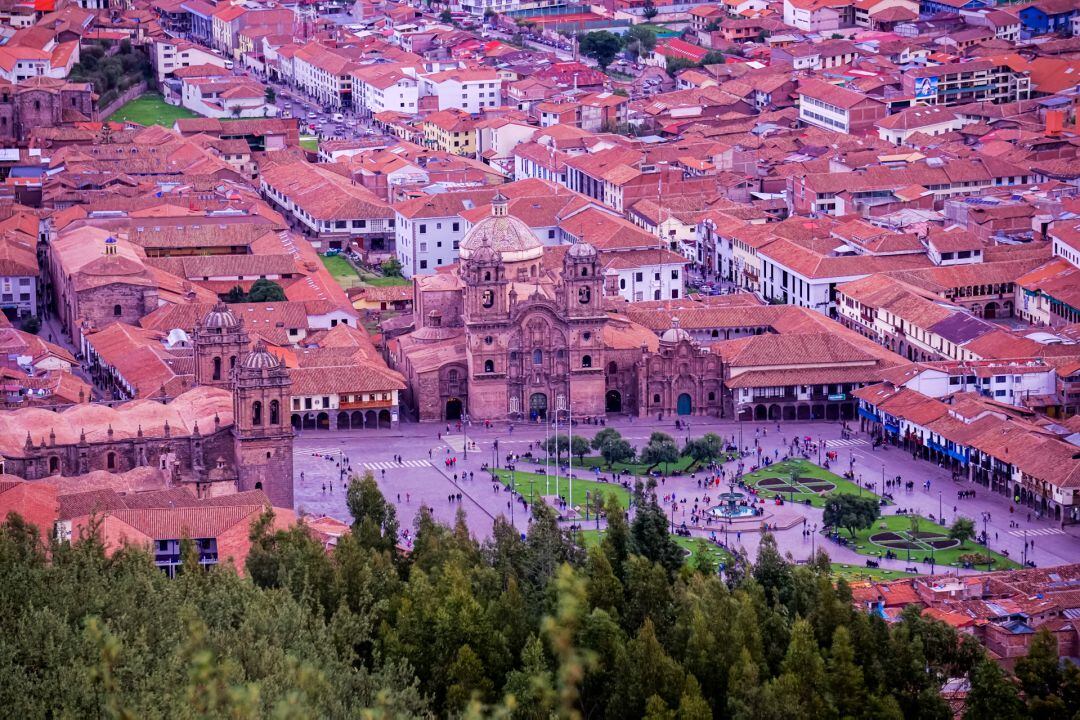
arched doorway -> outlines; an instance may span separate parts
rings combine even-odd
[[[811,416],[810,406],[806,405],[799,405],[797,408],[797,420],[809,420]]]
[[[781,409],[779,405],[774,404],[769,406],[768,411],[768,418],[774,421],[780,419],[781,415]]]
[[[690,415],[692,412],[692,400],[690,395],[686,393],[681,393],[677,399],[677,415]]]
[[[548,407],[548,400],[546,394],[542,393],[534,393],[530,398],[529,404],[530,418],[539,419],[546,419],[546,415]]]
[[[378,424],[380,428],[388,429],[391,428],[391,415],[390,411],[384,409],[379,412],[378,419]]]
[[[377,428],[377,413],[373,410],[368,410],[365,414],[364,419],[366,429],[367,428]]]
[[[330,426],[329,417],[328,413],[324,412],[320,412],[317,416],[316,421],[317,428],[321,430],[328,430]]]
[[[294,429],[297,430],[301,429],[302,425],[302,420],[300,415],[295,413],[291,415],[291,424]]]
[[[463,407],[462,401],[458,398],[454,397],[447,400],[445,410],[445,419],[448,421],[458,420],[462,417]]]
[[[754,419],[757,420],[762,421],[767,419],[767,410],[766,406],[758,404],[760,405],[755,406],[754,413]]]
[[[358,410],[356,411],[352,411],[350,415],[350,427],[353,429],[360,429],[364,427],[363,413]]]
[[[606,412],[613,413],[617,413],[622,411],[621,393],[616,390],[609,390],[606,394]]]
[[[990,302],[985,305],[983,318],[988,319],[994,319],[997,317],[998,307],[997,303],[993,302]]]
[[[302,422],[303,424],[303,429],[316,429],[317,427],[316,419],[313,413],[307,413],[303,418]]]
[[[344,429],[351,429],[351,425],[348,411],[339,411],[337,419],[337,426],[339,430]]]
[[[839,406],[834,404],[830,404],[825,407],[825,419],[830,421],[834,421],[839,419]]]

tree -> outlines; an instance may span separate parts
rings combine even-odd
[[[680,71],[687,69],[697,67],[698,64],[686,58],[676,57],[667,57],[666,62],[666,71],[671,77],[675,77]]]
[[[683,564],[684,554],[680,546],[674,541],[669,533],[669,522],[663,510],[657,502],[654,494],[649,494],[647,498],[639,492],[636,502],[637,510],[630,529],[631,548],[633,552],[661,565],[670,574],[674,574]]]
[[[570,445],[570,454],[578,457],[579,463],[583,461],[585,455],[589,453],[590,449],[590,444],[587,439],[579,435],[572,436],[572,439]]]
[[[621,439],[621,435],[616,429],[605,427],[595,434],[590,443],[593,450],[600,452],[604,444],[610,440],[614,440]]]
[[[444,23],[452,23],[453,19],[452,12],[448,9],[444,9],[439,16],[440,21]]]
[[[266,104],[274,104],[276,101],[276,91],[273,87],[268,85],[265,90],[264,96]]]
[[[247,294],[245,302],[253,303],[262,302],[278,302],[287,300],[285,293],[281,286],[272,280],[261,278],[254,282],[251,289]]]
[[[240,117],[242,109],[239,105],[234,105],[230,107],[230,113],[234,119]]]
[[[247,294],[240,285],[236,285],[228,291],[226,298],[226,302],[231,303],[241,303],[246,302]]]
[[[559,463],[563,454],[567,452],[570,441],[568,435],[560,433],[549,437],[540,443],[540,447],[550,456],[554,456],[556,463]]]
[[[967,695],[963,720],[1020,720],[1025,717],[1024,706],[1015,686],[996,663],[984,656],[977,664],[971,673],[969,691]]]
[[[623,463],[632,461],[634,457],[634,450],[626,440],[621,438],[607,443],[601,448],[601,454],[609,468],[616,463]]]
[[[963,543],[975,537],[976,530],[974,520],[964,517],[958,517],[949,529],[948,537]]]
[[[679,460],[679,452],[674,440],[670,435],[662,432],[652,432],[648,442],[640,453],[641,462],[653,468],[662,463],[666,466]]]
[[[402,266],[400,262],[394,255],[385,259],[381,265],[381,269],[384,276],[389,277],[401,277],[402,271]]]
[[[22,329],[26,332],[32,334],[36,334],[40,331],[41,325],[41,320],[36,316],[31,315],[24,320],[22,324]]]
[[[823,515],[823,521],[826,526],[846,529],[853,539],[857,531],[871,527],[873,523],[880,515],[880,508],[876,498],[840,493],[833,493],[828,498],[825,505]]]
[[[656,17],[658,13],[658,11],[654,4],[653,0],[645,0],[643,7],[643,15],[645,19],[650,21]]]
[[[353,478],[349,485],[347,496],[347,506],[353,518],[353,533],[363,547],[395,553],[398,537],[398,524],[394,505],[387,502],[376,484],[372,471],[367,470],[362,479]]]
[[[689,441],[683,449],[683,454],[692,457],[698,465],[707,465],[713,462],[723,454],[723,450],[724,444],[722,439],[714,433],[706,433],[702,437]]]
[[[585,55],[593,58],[603,70],[614,60],[622,45],[621,39],[610,31],[594,31],[578,36],[579,50]]]
[[[635,25],[630,27],[627,33],[627,47],[633,50],[638,57],[643,57],[649,55],[654,49],[657,43],[657,37],[655,32],[650,28],[643,25]]]

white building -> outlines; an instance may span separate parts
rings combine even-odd
[[[457,69],[428,74],[420,77],[420,97],[437,96],[439,110],[454,108],[460,109],[471,114],[476,114],[485,108],[498,107],[502,105],[502,81],[496,70],[480,69]]]
[[[211,65],[225,69],[231,63],[219,55],[192,43],[167,38],[155,41],[153,60],[157,75],[158,82],[162,83],[168,75],[179,68],[203,65]]]
[[[374,115],[386,111],[390,111],[413,115],[417,114],[419,99],[419,83],[415,76],[415,71],[412,67],[377,65],[371,65],[352,70],[353,103],[358,112]]]
[[[631,302],[677,299],[685,297],[685,267],[688,261],[682,255],[666,250],[651,250],[631,250],[603,253],[601,259],[604,266],[605,288],[609,294],[614,290],[622,297]]]

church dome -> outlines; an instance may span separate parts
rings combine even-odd
[[[498,193],[492,200],[492,215],[480,221],[468,231],[459,246],[459,254],[462,260],[468,260],[483,247],[489,247],[505,262],[511,263],[537,259],[543,254],[543,245],[524,222],[517,218],[507,214],[508,199]]]
[[[239,324],[237,319],[224,303],[218,302],[207,315],[203,322],[203,326],[208,329],[229,329],[237,327]]]
[[[672,318],[672,327],[662,333],[660,340],[667,343],[677,343],[684,340],[690,341],[692,339],[689,333],[680,327],[678,318]]]
[[[276,357],[267,351],[265,343],[260,339],[255,345],[252,351],[243,359],[242,364],[244,368],[261,370],[262,369],[274,369],[280,366],[280,362]]]
[[[583,260],[595,258],[597,254],[595,248],[587,242],[575,242],[568,248],[567,252],[570,257]]]

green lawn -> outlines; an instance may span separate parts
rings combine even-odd
[[[349,288],[358,285],[363,284],[359,274],[346,258],[340,255],[326,256],[328,255],[320,255],[322,261],[324,265],[338,284],[345,288]]]
[[[400,276],[387,276],[377,275],[373,273],[362,271],[361,276],[363,283],[377,287],[382,287],[404,285],[412,284],[410,280]]]
[[[156,125],[171,127],[177,119],[201,117],[199,115],[183,107],[168,105],[160,95],[148,94],[128,102],[107,118],[108,121],[119,122],[135,122],[145,126]]]
[[[688,553],[687,564],[696,568],[699,542],[704,542],[708,555],[714,565],[728,564],[734,559],[727,551],[700,537],[685,537],[672,535],[673,540]],[[605,530],[584,529],[578,533],[586,549],[600,543]]]
[[[531,503],[547,495],[558,495],[565,499],[569,491],[569,483],[566,477],[560,473],[556,486],[554,471],[549,477],[538,473],[514,471],[514,481],[517,491]],[[590,493],[590,518],[594,504],[594,499],[597,493],[603,493],[606,497],[614,494],[624,508],[629,507],[630,493],[620,485],[612,483],[605,483],[574,477],[572,503],[584,517],[586,502],[586,492]],[[500,469],[494,471],[505,485],[510,485],[510,470]]]
[[[795,459],[776,463],[743,476],[743,481],[749,486],[757,488],[759,493],[765,497],[773,497],[778,494],[782,494],[785,500],[793,498],[795,502],[803,502],[808,498],[814,507],[823,507],[829,492],[856,494],[863,494],[873,497],[877,495],[853,482],[839,476],[806,460]],[[778,491],[761,486],[760,482],[767,478],[780,478],[788,483],[786,487],[790,487],[791,470],[796,470],[800,480],[819,481],[831,484],[833,489],[821,486],[825,492],[815,492],[812,488],[800,482],[793,494],[786,490]]]
[[[884,581],[916,576],[916,574],[893,570],[876,568],[869,568],[838,563],[832,563],[832,572],[835,578],[843,577],[850,582],[865,581]]]
[[[319,148],[318,138],[314,136],[300,136],[300,146],[304,149],[313,152],[318,152]]]
[[[861,554],[873,557],[883,557],[889,548],[895,553],[898,559],[906,561],[908,557],[908,549],[901,543],[914,543],[917,547],[909,549],[912,562],[928,561],[933,554],[935,565],[961,567],[960,555],[974,554],[986,558],[986,548],[969,540],[957,547],[936,550],[932,553],[927,541],[947,540],[947,529],[925,518],[919,517],[919,536],[914,538],[910,535],[911,525],[911,516],[899,515],[882,516],[869,528],[856,533],[854,550]],[[1018,568],[1018,564],[991,550],[990,554],[994,569]],[[884,533],[892,533],[895,539],[879,537]],[[986,562],[980,562],[975,568],[986,569]],[[848,537],[846,531],[841,531],[841,536]],[[880,536],[871,541],[874,535]]]

